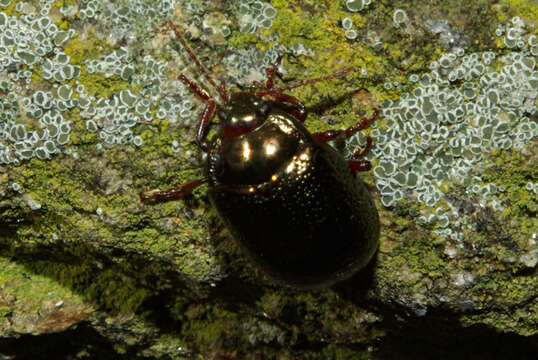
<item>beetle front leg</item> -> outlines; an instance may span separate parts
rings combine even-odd
[[[215,100],[211,97],[197,84],[181,73],[178,78],[186,85],[190,88],[191,91],[207,102],[206,106],[201,116],[197,131],[197,135],[196,140],[202,151],[207,152],[209,151],[209,144],[205,140],[210,123],[215,113],[216,108],[216,104]]]
[[[353,173],[367,171],[371,170],[371,165],[370,161],[366,160],[348,160],[348,163]]]
[[[207,178],[202,178],[189,183],[184,184],[177,188],[170,189],[166,191],[159,191],[147,194],[140,193],[140,198],[142,201],[157,200],[168,200],[185,197],[193,192],[195,188],[207,182]]]
[[[203,112],[198,127],[196,140],[202,151],[207,153],[209,150],[209,145],[205,138],[207,134],[209,127],[211,121],[215,113],[216,107],[216,103],[213,99],[209,99]]]

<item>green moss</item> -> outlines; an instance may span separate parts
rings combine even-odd
[[[255,34],[245,34],[235,31],[231,36],[228,41],[229,44],[235,48],[239,49],[243,49],[247,47],[249,45],[257,44],[259,40]]]
[[[538,320],[538,303],[535,301],[527,301],[535,296],[536,290],[536,281],[531,277],[522,277],[520,282],[515,283],[512,278],[501,274],[494,274],[487,283],[478,285],[474,289],[475,296],[479,296],[483,298],[487,301],[493,296],[500,293],[509,296],[510,300],[504,305],[504,311],[488,311],[462,316],[461,321],[465,324],[470,324],[483,323],[500,330],[504,332],[516,332],[523,335],[531,336],[536,334],[536,330],[531,324],[535,324]]]
[[[495,13],[499,22],[505,22],[509,20],[512,16],[518,16],[522,18],[525,22],[530,23],[535,22],[538,17],[538,7],[532,1],[524,0],[502,0],[492,6]],[[536,34],[538,30],[536,26],[532,32]]]
[[[149,350],[154,353],[156,358],[160,358],[167,357],[171,354],[178,354],[181,356],[183,352],[182,350],[186,348],[187,346],[184,340],[181,339],[180,334],[174,333],[169,334],[164,334],[157,339],[151,346]]]
[[[64,49],[65,53],[70,57],[70,63],[74,65],[79,65],[81,69],[81,74],[76,80],[84,86],[88,94],[92,96],[97,96],[107,98],[114,94],[117,94],[119,91],[129,89],[135,93],[140,90],[135,87],[131,82],[124,80],[117,76],[113,76],[107,77],[105,74],[97,72],[89,74],[84,63],[90,59],[100,58],[102,54],[113,52],[115,49],[103,41],[98,39],[93,33],[91,29],[84,39],[77,38],[71,39]],[[75,78],[70,83],[74,84]]]
[[[35,298],[36,300],[44,301],[53,299],[57,299],[57,296],[61,296],[70,297],[74,295],[68,287],[62,287],[45,276],[41,275],[37,275],[30,281],[21,281],[23,278],[28,277],[28,273],[24,266],[11,261],[5,257],[0,257],[0,282],[3,286],[3,297],[4,299],[11,295],[15,299],[26,299]],[[6,286],[10,287],[6,292]],[[52,294],[55,298],[49,298]],[[16,284],[18,286],[12,286]],[[37,301],[36,304],[40,303]]]
[[[344,360],[369,360],[373,358],[371,353],[366,350],[355,350],[348,348],[344,346],[333,345],[329,345],[322,350],[320,355],[325,359]]]
[[[99,96],[104,98],[108,98],[112,95],[119,93],[119,91],[128,89],[133,90],[132,84],[116,76],[107,77],[104,73],[88,73],[85,68],[85,66],[82,66],[82,71],[78,81],[85,86],[87,93],[92,96]]]
[[[41,272],[37,273],[32,272],[23,264],[13,261],[9,258],[5,257],[0,254],[0,334],[9,330],[10,323],[6,317],[16,314],[19,316],[25,315],[30,316],[37,314],[40,310],[45,311],[47,307],[60,301],[71,304],[83,302],[83,297],[67,284],[63,284]]]
[[[75,38],[70,40],[67,45],[63,47],[64,51],[70,58],[70,64],[82,65],[87,60],[98,56],[103,50],[110,51],[112,49],[101,49],[103,43],[97,39],[91,32],[88,37],[84,39]]]
[[[183,323],[182,330],[183,336],[188,339],[191,339],[196,345],[202,349],[210,349],[218,347],[221,344],[225,344],[229,341],[236,341],[240,336],[238,327],[240,323],[238,314],[223,309],[213,305],[214,306],[201,308],[191,307],[187,312],[193,317],[188,321]]]
[[[99,307],[120,312],[135,312],[140,305],[149,293],[147,289],[140,288],[132,278],[123,275],[114,268],[108,268],[100,271],[86,263],[78,264],[69,264],[46,261],[36,261],[26,264],[26,268],[34,272],[50,278],[80,294],[86,300]]]
[[[506,216],[517,217],[522,221],[537,221],[528,215],[536,212],[538,208],[538,202],[534,193],[525,189],[525,185],[530,181],[535,181],[538,177],[538,170],[532,158],[524,155],[522,153],[513,151],[508,152],[504,151],[499,154],[495,155],[495,162],[491,164],[486,170],[483,177],[485,182],[496,184],[498,186],[503,186],[507,191],[499,194],[499,198],[510,205],[505,214]],[[537,146],[538,142],[534,141],[529,144],[527,148],[530,149]],[[530,236],[530,234],[520,234],[523,236]]]

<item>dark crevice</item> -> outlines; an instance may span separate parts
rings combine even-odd
[[[367,308],[381,316],[382,322],[372,325],[371,331],[384,331],[378,343],[342,344],[338,343],[332,344],[337,348],[359,353],[373,345],[375,359],[511,359],[520,360],[535,359],[534,355],[538,353],[538,336],[526,337],[508,333],[503,334],[486,325],[462,326],[459,319],[462,313],[449,308],[428,309],[427,317],[404,315],[410,311],[402,305],[383,303],[371,298],[371,289],[375,288],[373,274],[378,264],[375,256],[366,268],[350,279],[333,287],[338,294],[359,306]],[[30,253],[16,253],[13,260],[28,265],[29,272],[34,268],[30,265],[38,259],[61,262],[65,264],[94,263],[97,259],[106,268],[116,268],[126,276],[132,278],[140,286],[151,288],[155,293],[144,301],[135,311],[149,323],[154,324],[160,334],[177,334],[183,322],[174,315],[185,310],[177,307],[176,301],[183,291],[190,291],[188,286],[174,273],[167,270],[167,266],[157,261],[150,265],[141,255],[129,254],[128,268],[121,268],[108,257],[88,250],[70,249],[67,245],[63,251],[56,249],[53,253],[37,247]],[[9,359],[75,359],[77,354],[85,352],[90,359],[138,359],[137,354],[152,345],[142,342],[128,346],[120,340],[114,342],[94,330],[89,323],[80,323],[75,327],[60,333],[35,336],[23,335],[17,338],[0,338],[0,360],[3,356]],[[202,299],[190,292],[190,303],[202,302],[218,304],[229,311],[256,316],[256,303],[266,292],[264,285],[253,284],[232,276],[219,282],[216,288],[207,288]],[[329,343],[320,341],[307,334],[297,334],[294,344],[286,346],[270,343],[271,353],[290,352],[297,355],[317,353],[326,349]],[[299,315],[305,312],[295,306],[284,307],[278,319],[273,319],[273,324],[288,333],[298,324],[305,322]],[[157,283],[164,281],[170,286],[168,290],[157,292]],[[242,344],[217,344],[222,351]],[[196,349],[203,354],[218,349]],[[85,254],[85,259],[78,258],[74,253]],[[249,349],[238,349],[241,355]],[[99,299],[88,299],[97,304]],[[256,349],[264,352],[261,345]],[[66,286],[74,286],[66,282]],[[61,278],[54,279],[63,282]]]
[[[427,320],[417,321],[416,327],[410,328],[404,327],[382,338],[377,350],[378,359],[453,359],[464,360],[468,359],[478,360],[482,359],[495,360],[503,360],[507,359],[516,360],[535,360],[538,353],[538,336],[526,337],[514,334],[500,333],[484,325],[479,325],[468,327],[462,327],[457,320],[438,322]]]
[[[135,354],[132,350],[126,349],[124,354],[119,354],[117,350],[111,342],[96,331],[88,323],[82,323],[77,326],[65,331],[57,333],[36,336],[32,335],[23,335],[17,338],[0,338],[0,358],[7,357],[7,359],[21,360],[60,359],[79,359],[77,358],[106,360],[111,359],[127,359],[131,360],[144,359]],[[79,356],[85,353],[89,356]]]

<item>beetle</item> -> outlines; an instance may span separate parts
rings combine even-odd
[[[240,247],[256,266],[276,281],[300,288],[322,288],[348,278],[364,267],[372,258],[377,249],[380,228],[378,214],[373,201],[363,182],[355,176],[356,172],[370,169],[370,162],[358,159],[369,151],[372,141],[368,135],[365,149],[355,151],[350,160],[345,160],[327,141],[350,136],[369,125],[377,116],[377,109],[370,118],[365,117],[357,124],[346,129],[311,133],[303,126],[308,112],[304,104],[283,91],[342,76],[352,69],[351,67],[324,77],[303,81],[280,88],[273,87],[275,74],[281,58],[274,67],[266,69],[266,84],[254,83],[255,87],[249,91],[241,91],[228,94],[224,82],[217,85],[186,43],[176,26],[169,20],[169,26],[191,59],[208,82],[218,92],[219,102],[196,83],[182,74],[178,78],[206,103],[197,130],[196,140],[201,150],[207,154],[204,177],[171,190],[140,195],[142,201],[182,198],[204,183],[209,185],[208,196],[218,215]],[[220,130],[211,143],[206,140],[209,124],[216,113],[220,121]]]

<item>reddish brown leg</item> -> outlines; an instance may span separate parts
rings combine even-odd
[[[297,109],[294,115],[299,121],[304,122],[307,117],[307,110],[305,105],[301,101],[296,98],[289,95],[271,90],[263,91],[256,92],[256,95],[261,97],[265,96],[269,96],[276,102],[280,102],[290,104],[297,107]]]
[[[207,153],[209,150],[209,142],[205,141],[205,137],[208,131],[210,123],[215,113],[216,105],[215,101],[211,98],[205,108],[200,119],[199,125],[198,127],[196,140],[202,151]]]
[[[284,91],[318,82],[324,81],[335,78],[341,77],[353,69],[350,67],[326,76],[308,80],[302,81],[283,87],[277,89],[273,89],[274,81],[274,76],[278,67],[281,63],[282,57],[278,56],[275,66],[265,69],[267,77],[265,90],[263,89],[257,81],[253,84],[261,90],[255,94],[258,96],[266,96],[268,95],[272,97],[274,101],[279,102],[287,103],[297,107],[297,111],[294,115],[299,121],[304,122],[307,117],[307,111],[305,105],[298,99],[289,95],[283,94]]]
[[[198,127],[196,140],[203,152],[209,152],[209,144],[205,140],[210,123],[215,113],[216,107],[216,101],[212,98],[202,89],[195,83],[182,74],[180,74],[179,79],[189,87],[191,91],[197,95],[204,100],[208,102],[202,114]]]
[[[207,182],[207,178],[203,178],[192,182],[181,185],[179,188],[170,189],[166,191],[160,191],[149,194],[145,194],[141,193],[139,198],[143,201],[156,200],[168,200],[183,197],[192,193],[194,189],[203,184]]]
[[[220,95],[221,101],[225,102],[228,101],[228,95],[226,92],[225,85],[222,81],[220,85],[217,85],[213,79],[209,75],[206,69],[202,65],[196,57],[192,50],[186,43],[176,26],[169,20],[168,24],[173,31],[176,37],[183,47],[187,52],[190,58],[194,61],[205,78],[217,91]]]
[[[374,112],[370,118],[365,117],[361,119],[360,123],[350,127],[344,130],[330,130],[323,132],[314,133],[313,135],[317,140],[325,142],[328,141],[333,140],[341,135],[345,138],[349,137],[353,135],[357,132],[367,127],[378,115],[378,110],[374,110]]]
[[[348,163],[353,173],[355,173],[361,171],[368,171],[371,169],[371,165],[370,161],[366,160],[348,160]]]
[[[273,67],[269,68],[266,68],[265,71],[267,76],[266,83],[266,89],[270,90],[271,89],[273,88],[274,80],[274,76],[277,70],[280,65],[282,60],[282,56],[278,56],[276,63]]]
[[[279,92],[281,92],[289,90],[314,83],[328,80],[344,76],[345,74],[349,72],[354,68],[350,67],[349,67],[342,70],[338,71],[326,76],[307,80],[303,80],[293,84],[283,87],[275,89],[274,90],[274,91]]]
[[[261,90],[265,90],[265,88],[263,84],[258,81],[253,81],[253,85],[258,89]]]
[[[378,110],[374,110],[374,112],[370,118],[363,117],[359,124],[350,127],[344,130],[329,130],[324,132],[314,133],[313,136],[318,140],[324,142],[336,139],[338,137],[342,137],[346,138],[351,136],[360,130],[368,126],[378,115]],[[367,154],[372,146],[372,140],[370,136],[366,135],[366,145],[363,149],[359,149],[352,155],[350,160],[348,160],[348,164],[353,172],[363,171],[367,171],[371,169],[371,165],[369,161],[365,160],[359,160],[359,158]]]
[[[188,86],[190,90],[202,99],[205,100],[210,100],[211,98],[200,86],[193,81],[189,79],[184,75],[180,74],[178,77],[184,84]]]

